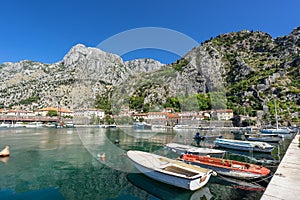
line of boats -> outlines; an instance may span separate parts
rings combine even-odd
[[[226,152],[225,150],[218,149],[197,147],[175,143],[170,143],[165,145],[165,148],[180,155],[177,159],[172,159],[151,153],[133,150],[129,150],[127,153],[128,158],[132,161],[134,165],[140,172],[153,179],[161,182],[193,191],[203,187],[208,181],[212,175],[248,181],[255,180],[266,177],[271,173],[270,169],[257,164],[250,163],[227,159],[223,158]],[[265,142],[232,140],[219,138],[215,140],[215,146],[230,149],[245,151],[259,152],[267,154],[271,152],[274,148],[274,146]]]
[[[29,123],[17,122],[15,123],[10,123],[12,124],[6,123],[1,123],[0,125],[0,129],[15,128],[44,128],[42,127],[49,128],[74,128],[74,124],[69,122],[62,125],[58,123],[45,123],[47,124],[40,122],[31,122]]]
[[[56,124],[44,124],[41,122],[37,122],[25,123],[21,122],[18,122],[10,124],[6,123],[1,123],[0,125],[0,129],[13,128],[39,128],[46,127],[50,128],[52,127],[56,127]]]

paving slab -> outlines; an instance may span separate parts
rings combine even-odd
[[[292,141],[285,154],[275,173],[267,187],[261,199],[262,200],[293,200],[300,199],[300,156],[299,139],[300,135],[297,134]]]

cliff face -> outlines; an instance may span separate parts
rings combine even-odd
[[[150,72],[161,68],[164,66],[157,61],[149,59],[142,59],[125,62],[118,56],[110,53],[104,52],[99,49],[86,47],[82,44],[78,44],[72,48],[64,57],[62,61],[50,65],[31,61],[23,61],[16,63],[4,63],[0,65],[0,73],[1,77],[0,84],[0,105],[7,108],[14,106],[24,109],[32,109],[41,108],[47,106],[60,106],[71,108],[94,107],[95,99],[96,95],[102,95],[107,93],[125,81],[131,76],[143,72]]]
[[[274,39],[269,34],[261,32],[245,31],[223,34],[206,41],[186,54],[183,58],[172,64],[165,65],[150,59],[141,59],[125,62],[118,56],[110,53],[104,52],[99,49],[86,47],[80,44],[73,47],[59,63],[47,64],[29,61],[23,61],[16,63],[4,63],[0,65],[0,105],[7,107],[18,106],[22,108],[29,108],[34,109],[43,107],[60,105],[71,108],[88,107],[94,107],[96,98],[101,97],[107,99],[117,105],[123,102],[132,103],[131,98],[138,98],[139,103],[157,110],[165,106],[169,98],[186,98],[196,94],[208,93],[212,94],[216,92],[223,94],[218,99],[226,99],[221,107],[233,108],[236,113],[246,113],[252,115],[255,110],[263,110],[270,113],[274,97],[278,102],[278,109],[282,119],[299,118],[300,92],[300,28],[296,28],[288,35]]]
[[[171,65],[167,65],[165,69],[146,74],[140,77],[132,77],[126,84],[123,89],[128,94],[135,96],[143,96],[143,103],[156,106],[155,104],[166,105],[169,97],[178,98],[181,108],[185,107],[183,98],[193,101],[190,96],[198,93],[208,93],[211,102],[208,107],[215,108],[228,108],[233,109],[236,114],[244,114],[252,116],[256,115],[256,110],[262,110],[265,122],[271,122],[275,120],[274,112],[274,98],[277,102],[277,110],[281,121],[299,120],[300,104],[300,63],[299,38],[300,28],[296,28],[289,35],[273,39],[269,34],[258,31],[242,31],[234,33],[223,34],[204,42],[198,47],[196,47],[189,52],[181,59]],[[195,111],[199,107],[194,104]],[[199,101],[198,96],[196,100]]]

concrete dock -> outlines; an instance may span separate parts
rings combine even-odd
[[[299,132],[294,138],[291,143],[286,152],[279,166],[278,167],[276,172],[267,187],[261,199],[262,200],[291,200],[300,199],[300,155],[299,140],[300,134],[299,136]]]

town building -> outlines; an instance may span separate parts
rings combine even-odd
[[[100,109],[96,109],[92,108],[93,109],[82,109],[74,110],[74,117],[77,118],[83,117],[91,119],[94,118],[104,119],[105,117],[105,111]]]
[[[218,120],[229,120],[233,118],[234,117],[233,114],[233,110],[231,109],[224,109],[220,110],[216,110],[216,115]]]
[[[36,111],[35,110],[35,115],[37,116],[41,116],[46,117],[49,111],[55,111],[60,115],[63,117],[73,117],[74,115],[73,111],[67,109],[61,108],[48,107],[46,108],[40,109]]]
[[[3,114],[4,112],[6,116],[8,116],[13,117],[11,116],[18,117],[34,117],[35,115],[36,114],[32,111],[20,110],[7,110],[3,112]]]

